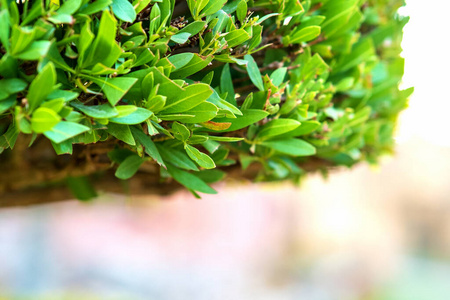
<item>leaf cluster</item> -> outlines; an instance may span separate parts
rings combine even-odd
[[[173,178],[194,193],[216,193],[208,184],[222,179],[226,174],[226,167],[239,164],[245,169],[254,162],[262,166],[257,180],[299,179],[305,172],[303,165],[320,160],[329,165],[352,165],[363,159],[375,164],[379,155],[392,152],[395,123],[399,112],[405,108],[412,89],[400,91],[398,86],[403,74],[404,59],[400,58],[402,30],[408,19],[397,15],[396,10],[403,5],[403,0],[219,0],[215,1],[199,0],[51,0],[29,1],[0,0],[0,152],[13,151],[18,135],[32,135],[31,146],[36,139],[43,137],[50,140],[56,154],[73,154],[73,144],[86,145],[114,142],[107,156],[116,167],[116,176],[121,179],[129,179],[146,164],[159,164],[162,179]]]

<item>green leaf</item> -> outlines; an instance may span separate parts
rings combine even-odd
[[[250,54],[254,52],[253,50],[258,46],[259,46],[262,40],[262,32],[263,28],[261,25],[257,25],[252,27],[253,35],[251,39],[248,43],[249,44],[248,49],[248,53]]]
[[[155,57],[155,56],[149,48],[137,48],[140,49],[135,51],[141,51],[143,52],[138,52],[137,58],[134,63],[133,66],[133,67],[137,67],[148,63],[152,61]]]
[[[341,92],[349,90],[354,84],[355,79],[353,78],[355,77],[346,77],[341,80],[340,80],[338,84],[335,85],[336,91]]]
[[[133,6],[135,6],[136,7],[135,11],[137,12],[135,13],[139,13],[144,9],[150,4],[151,0],[137,0],[133,1]],[[137,7],[136,6],[137,4]]]
[[[72,73],[76,73],[75,72],[64,60],[58,50],[56,43],[52,43],[47,53],[46,58],[53,62],[56,68],[59,68]]]
[[[247,66],[247,70],[250,78],[253,83],[260,91],[264,91],[264,86],[261,74],[258,66],[255,61],[251,55],[248,54],[244,56],[244,59],[248,62]]]
[[[80,7],[82,3],[82,0],[66,0],[68,1],[64,1],[64,2],[58,10],[57,9],[58,14],[66,14],[71,15],[75,13]]]
[[[8,79],[1,79],[0,82],[0,93],[4,93],[5,96],[3,97],[0,96],[0,100],[1,100],[7,97],[7,96],[21,92],[26,88],[28,84],[23,80],[18,78],[10,78]]]
[[[366,38],[368,39],[364,39],[353,46],[351,53],[347,55],[342,55],[339,60],[337,64],[334,68],[333,71],[339,72],[343,72],[348,70],[356,66],[365,61],[376,53],[373,44],[372,39]]]
[[[110,118],[110,122],[112,122],[120,124],[126,124],[130,125],[139,124],[144,122],[148,119],[150,118],[153,113],[147,109],[138,107],[135,111],[123,117],[116,117]]]
[[[195,117],[184,120],[183,121],[183,122],[188,123],[200,123],[208,121],[212,119],[217,116],[218,109],[214,104],[207,102],[203,102],[191,109],[186,111],[185,113],[187,114],[194,115]]]
[[[189,38],[190,37],[195,35],[201,31],[206,26],[206,22],[202,21],[196,21],[191,23],[185,27],[179,30],[176,34],[171,37],[171,40],[177,43],[182,44],[186,43]]]
[[[176,97],[167,98],[165,106],[162,111],[166,114],[171,113],[178,113],[185,112],[194,107],[205,101],[210,97],[213,92],[210,86],[202,83],[197,84],[193,84],[185,87],[183,91],[177,95],[173,95]]]
[[[224,37],[227,42],[229,47],[234,47],[240,45],[251,38],[251,36],[243,29],[237,29],[232,31],[231,31],[224,36]]]
[[[53,90],[47,97],[47,99],[51,100],[54,99],[64,99],[65,103],[66,102],[76,99],[79,95],[79,93],[65,90],[55,89],[57,90]]]
[[[0,75],[6,77],[4,78],[8,78],[17,77],[19,68],[17,60],[11,56],[6,54],[7,55],[2,55],[4,56],[0,58]]]
[[[80,111],[84,113],[86,115],[93,118],[102,119],[106,119],[114,117],[118,115],[118,110],[113,107],[109,104],[87,106],[78,101],[73,101],[69,104],[76,108]]]
[[[268,147],[277,151],[283,154],[291,156],[310,156],[316,154],[316,150],[314,146],[302,140],[298,139],[286,139],[284,140],[277,140],[265,141],[261,143],[261,145]]]
[[[174,137],[183,142],[186,142],[189,138],[191,134],[190,130],[185,126],[184,125],[177,122],[174,122],[172,125],[172,132],[174,136]]]
[[[300,126],[299,126],[293,130],[280,135],[275,138],[280,139],[285,139],[293,137],[297,137],[302,135],[306,135],[311,133],[318,129],[320,126],[322,124],[316,121],[302,121]]]
[[[13,96],[5,100],[0,101],[0,114],[2,114],[6,111],[13,107],[16,103],[16,97]]]
[[[69,188],[73,194],[78,200],[85,201],[90,200],[97,197],[98,196],[92,184],[92,182],[89,178],[85,176],[80,176],[82,177],[67,177],[66,181]]]
[[[66,121],[73,122],[77,123],[82,121],[83,119],[83,114],[80,113],[75,111],[70,111],[65,118]]]
[[[8,128],[8,129],[3,135],[4,140],[6,143],[7,148],[13,149],[17,140],[19,133],[18,127],[13,124],[11,124]]]
[[[31,112],[40,105],[47,97],[51,93],[56,82],[56,72],[53,63],[48,63],[38,74],[35,78],[30,85],[27,97],[28,98],[29,108]]]
[[[158,114],[157,117],[162,120],[167,121],[180,121],[182,120],[183,122],[188,119],[194,118],[195,116],[196,115],[184,114],[167,114],[169,115],[162,114]]]
[[[282,39],[284,43],[286,40],[286,45],[289,44],[299,44],[301,43],[310,41],[316,38],[320,35],[321,31],[321,27],[319,26],[310,26],[303,28],[295,32],[286,39]]]
[[[196,21],[189,24],[183,28],[178,31],[178,33],[188,33],[192,36],[200,32],[205,27],[207,23],[204,21]],[[213,2],[215,1],[211,1],[209,2]]]
[[[190,170],[198,171],[198,169],[194,162],[190,159],[188,155],[177,149],[169,147],[164,147],[164,145],[158,144],[156,144],[157,147],[162,158],[166,164],[167,168],[168,167],[167,163],[169,163],[179,168]]]
[[[37,18],[44,15],[45,14],[44,3],[43,1],[35,1],[32,6],[27,15],[23,20],[21,24],[23,26],[24,26]],[[11,11],[13,7],[14,6],[11,6]],[[14,7],[17,9],[17,6]],[[19,14],[19,12],[16,13]]]
[[[220,97],[216,91],[214,90],[212,95],[207,99],[207,101],[213,104],[220,109],[227,111],[229,111],[231,116],[227,116],[230,117],[234,117],[231,115],[242,115],[242,113],[238,108]]]
[[[10,52],[13,56],[20,53],[26,49],[33,42],[35,34],[35,28],[26,27],[22,27],[15,25],[12,27],[11,38],[11,49],[10,47],[11,52]]]
[[[117,124],[113,123],[109,123],[106,130],[108,133],[120,140],[128,144],[133,146],[137,144],[136,143],[130,130],[130,127],[126,125]]]
[[[189,9],[191,12],[192,16],[197,17],[202,9],[205,8],[205,7],[209,1],[207,0],[187,0],[188,5]]]
[[[0,26],[0,39],[1,45],[2,43],[7,51],[10,47],[9,43],[10,29],[10,18],[9,13],[7,9],[2,9],[0,12],[0,24],[2,24],[2,26]]]
[[[15,119],[18,128],[20,132],[22,132],[26,134],[33,134],[31,124],[28,120],[28,119],[23,116],[20,112],[20,110],[16,108],[16,114]]]
[[[81,28],[80,34],[78,40],[77,46],[78,54],[78,64],[81,65],[83,64],[85,60],[84,58],[87,51],[91,45],[93,40],[94,40],[95,35],[91,32],[90,26],[91,28],[91,22],[87,20]],[[50,49],[50,53],[54,52],[53,49]],[[57,50],[55,51],[59,54]],[[95,2],[99,2],[101,1],[97,1]]]
[[[14,56],[16,57],[16,58],[24,60],[38,60],[42,58],[46,55],[49,50],[51,43],[50,41],[34,41],[28,48],[22,52]]]
[[[221,181],[226,175],[226,172],[215,169],[211,169],[213,170],[200,170],[202,171],[196,173],[196,176],[202,180],[206,183],[213,183]]]
[[[31,126],[33,131],[37,133],[42,133],[46,131],[51,130],[56,124],[60,122],[61,118],[56,112],[48,108],[43,107],[39,107],[39,108],[35,110],[32,116],[31,121]]]
[[[0,90],[0,100],[2,100],[8,97],[10,95],[5,91]]]
[[[315,76],[316,75],[321,74],[330,68],[328,66],[319,54],[315,54],[306,64],[302,70],[301,75],[301,79],[305,81],[309,80]]]
[[[286,5],[283,11],[283,15],[284,14],[287,16],[296,16],[304,12],[304,9],[301,3],[302,2],[307,2],[305,1],[286,1]]]
[[[208,141],[208,137],[205,135],[197,135],[193,134],[189,139],[188,144],[192,145],[201,144],[202,144]]]
[[[194,53],[188,53],[181,53],[173,55],[168,57],[169,61],[172,63],[176,70],[181,68],[188,64],[194,56]]]
[[[156,113],[162,110],[165,105],[167,97],[161,95],[157,95],[149,99],[148,100],[146,107],[148,109]]]
[[[152,140],[150,136],[146,135],[139,127],[132,126],[134,127],[130,127],[132,133],[136,141],[144,147],[144,149],[145,153],[151,157],[160,165],[164,167],[165,167],[165,164],[155,144]]]
[[[76,123],[73,122],[61,121],[52,128],[51,130],[44,132],[44,134],[47,138],[56,143],[60,143],[68,139],[76,136],[80,134],[89,130],[89,127]]]
[[[245,0],[241,0],[238,5],[237,7],[236,14],[237,17],[240,22],[243,23],[247,15],[247,3]]]
[[[321,25],[327,17],[319,15],[313,15],[315,16],[311,16],[302,18],[302,20],[300,28],[305,28],[309,26],[316,25]]]
[[[73,151],[73,148],[72,139],[68,139],[60,143],[57,143],[51,142],[54,149],[57,155],[68,154],[72,155]]]
[[[213,141],[209,139],[209,136],[208,139],[202,143],[202,146],[211,154],[212,154],[218,150],[220,148],[221,144],[216,141]]]
[[[172,13],[174,12],[175,2],[174,0],[170,0],[168,1],[161,1],[159,4],[161,8],[161,19],[164,20],[166,19],[169,20],[172,18]],[[147,1],[149,0],[145,0]]]
[[[218,21],[217,22],[213,29],[213,35],[215,35],[218,33],[222,32],[224,28],[226,28],[229,23],[231,22],[231,18],[225,11],[221,10],[219,10],[216,15],[215,15]]]
[[[179,79],[180,78],[184,78],[196,73],[201,70],[202,70],[212,61],[213,57],[214,56],[208,56],[204,58],[197,54],[194,54],[189,62],[182,67],[179,68],[174,70],[171,74],[171,78]]]
[[[172,36],[171,35],[171,40],[176,43],[181,44],[185,44],[191,35],[190,33],[186,32],[180,32],[176,34]],[[187,54],[186,52],[185,54]]]
[[[220,79],[220,89],[221,93],[227,93],[227,95],[226,100],[235,107],[237,104],[235,98],[235,93],[232,81],[229,64],[227,63],[223,67]]]
[[[116,42],[116,36],[117,26],[116,21],[107,10],[104,10],[102,14],[98,31],[95,40],[89,48],[86,58],[82,63],[82,68],[88,68],[100,63],[109,68],[115,63],[121,54],[122,50]]]
[[[124,148],[119,148],[117,147],[107,153],[108,158],[113,162],[116,163],[120,165],[128,156],[135,155],[136,153],[131,150]]]
[[[119,19],[125,22],[133,22],[136,18],[136,13],[132,4],[127,0],[112,0],[112,9],[114,13],[115,16]]]
[[[73,24],[74,22],[74,18],[69,14],[57,14],[47,18],[47,20],[48,20],[54,24]]]
[[[199,178],[192,174],[185,171],[179,169],[170,165],[167,165],[167,170],[169,173],[175,180],[189,189],[200,192],[208,194],[216,194],[217,192],[206,184],[206,183]]]
[[[137,78],[124,77],[108,78],[94,77],[85,75],[83,76],[92,81],[98,85],[105,94],[106,98],[107,98],[111,105],[115,106],[137,81]]]
[[[234,137],[216,136],[212,136],[210,135],[208,136],[209,140],[225,142],[236,142],[244,140],[244,138]]]
[[[208,1],[202,12],[202,15],[206,16],[214,14],[220,10],[221,10],[227,1],[228,0],[216,0],[212,1]]]
[[[285,77],[287,73],[287,68],[285,67],[281,67],[283,68],[276,69],[270,76],[270,78],[272,82],[275,86],[279,86],[282,82],[283,83]]]
[[[127,116],[132,113],[136,111],[138,107],[134,105],[120,105],[115,107],[115,108],[118,112],[118,115],[114,117],[118,118],[121,118]]]
[[[208,73],[202,78],[201,82],[206,84],[211,85],[212,81],[214,77],[214,71],[212,71]]]
[[[125,180],[130,178],[138,171],[140,167],[145,161],[146,160],[137,155],[130,155],[120,164],[115,173],[115,176],[120,179]]]
[[[104,11],[112,2],[112,0],[97,0],[84,6],[80,9],[79,13],[88,15],[92,15],[99,12]]]
[[[258,19],[259,20],[255,23],[258,25],[262,23],[266,20],[272,17],[280,15],[280,13],[270,13],[272,14],[268,14]]]
[[[325,21],[321,25],[322,31],[327,38],[339,33],[341,28],[349,21],[351,17],[358,9],[358,0],[336,0],[327,2],[324,6],[321,14],[326,17]]]
[[[151,9],[150,18],[150,22],[149,35],[151,35],[157,33],[159,26],[160,28],[161,22],[161,12],[158,4],[156,2]]]
[[[216,167],[214,161],[206,154],[201,152],[197,149],[195,147],[188,145],[190,144],[185,144],[185,149],[190,158],[193,160],[200,166],[207,169],[211,169]]]
[[[248,109],[246,110],[242,110],[243,116],[236,116],[238,117],[234,119],[222,118],[218,118],[214,119],[214,122],[230,122],[231,126],[227,129],[221,131],[227,132],[230,131],[235,131],[244,128],[261,120],[268,116],[269,114],[268,112],[261,110],[252,109]]]
[[[185,92],[183,88],[172,80],[165,76],[161,71],[154,67],[147,70],[148,74],[144,76],[147,77],[152,72],[154,79],[154,84],[155,86],[159,84],[158,93],[162,95],[167,97],[166,102],[172,102],[179,98],[181,94]],[[135,100],[140,100],[149,96],[147,95],[142,95],[144,80],[140,85],[139,80],[135,87],[131,89],[127,97],[130,97],[129,94],[132,93],[134,98],[138,98]],[[142,96],[137,97],[139,92]],[[134,74],[142,71],[132,72]]]
[[[263,140],[271,138],[293,130],[299,126],[300,126],[300,122],[297,121],[292,119],[274,119],[262,126],[258,133],[257,138],[259,140]]]

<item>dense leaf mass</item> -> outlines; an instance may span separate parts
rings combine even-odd
[[[315,161],[317,167],[342,165],[349,166],[363,159],[375,164],[379,155],[392,152],[395,123],[399,112],[405,108],[412,89],[400,91],[398,85],[403,75],[404,61],[400,58],[402,30],[408,19],[396,13],[403,0],[139,0],[62,0],[20,1],[0,0],[0,153],[14,152],[18,135],[32,135],[30,146],[38,139],[49,139],[57,155],[72,154],[74,145],[108,144],[108,158],[115,165],[117,178],[128,179],[150,164],[157,165],[162,179],[173,178],[194,193],[216,193],[208,184],[223,178],[228,166],[239,165],[245,170],[251,164],[260,164],[257,180],[299,179],[305,172],[305,166]]]

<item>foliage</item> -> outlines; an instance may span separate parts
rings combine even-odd
[[[23,1],[0,0],[0,152],[13,151],[18,134],[32,135],[32,142],[42,135],[50,140],[57,154],[72,154],[74,144],[84,145],[114,141],[107,157],[117,166],[116,177],[129,179],[145,164],[158,163],[162,178],[173,178],[194,193],[216,193],[208,184],[222,179],[228,167],[239,163],[244,170],[252,163],[262,164],[257,180],[299,179],[305,172],[301,166],[316,161],[326,162],[328,166],[341,165],[350,166],[363,159],[375,164],[379,155],[392,152],[395,123],[399,112],[405,108],[412,89],[400,91],[397,86],[403,75],[403,60],[399,55],[402,30],[408,19],[397,15],[396,10],[403,4],[403,0],[216,0],[133,0],[67,0]]]

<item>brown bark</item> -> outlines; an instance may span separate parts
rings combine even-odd
[[[88,176],[94,187],[100,194],[104,192],[138,195],[146,194],[161,195],[168,195],[183,187],[173,180],[162,181],[159,175],[159,168],[156,164],[150,162],[142,167],[138,173],[130,180],[124,181],[117,179],[114,175],[115,170],[105,154],[115,146],[106,142],[89,145],[74,145],[73,155],[56,155],[48,140],[44,138],[35,142],[32,147],[28,148],[29,139],[22,134],[19,138],[13,151],[9,151],[0,155],[0,207],[19,206],[34,204],[41,204],[72,199],[75,198],[65,184],[67,176]],[[261,170],[261,164],[251,164],[245,171],[241,171],[241,165],[236,165],[222,168],[227,174],[228,180],[247,181],[253,181]],[[310,158],[307,163],[300,166],[308,172],[330,167],[329,163],[323,160]]]

